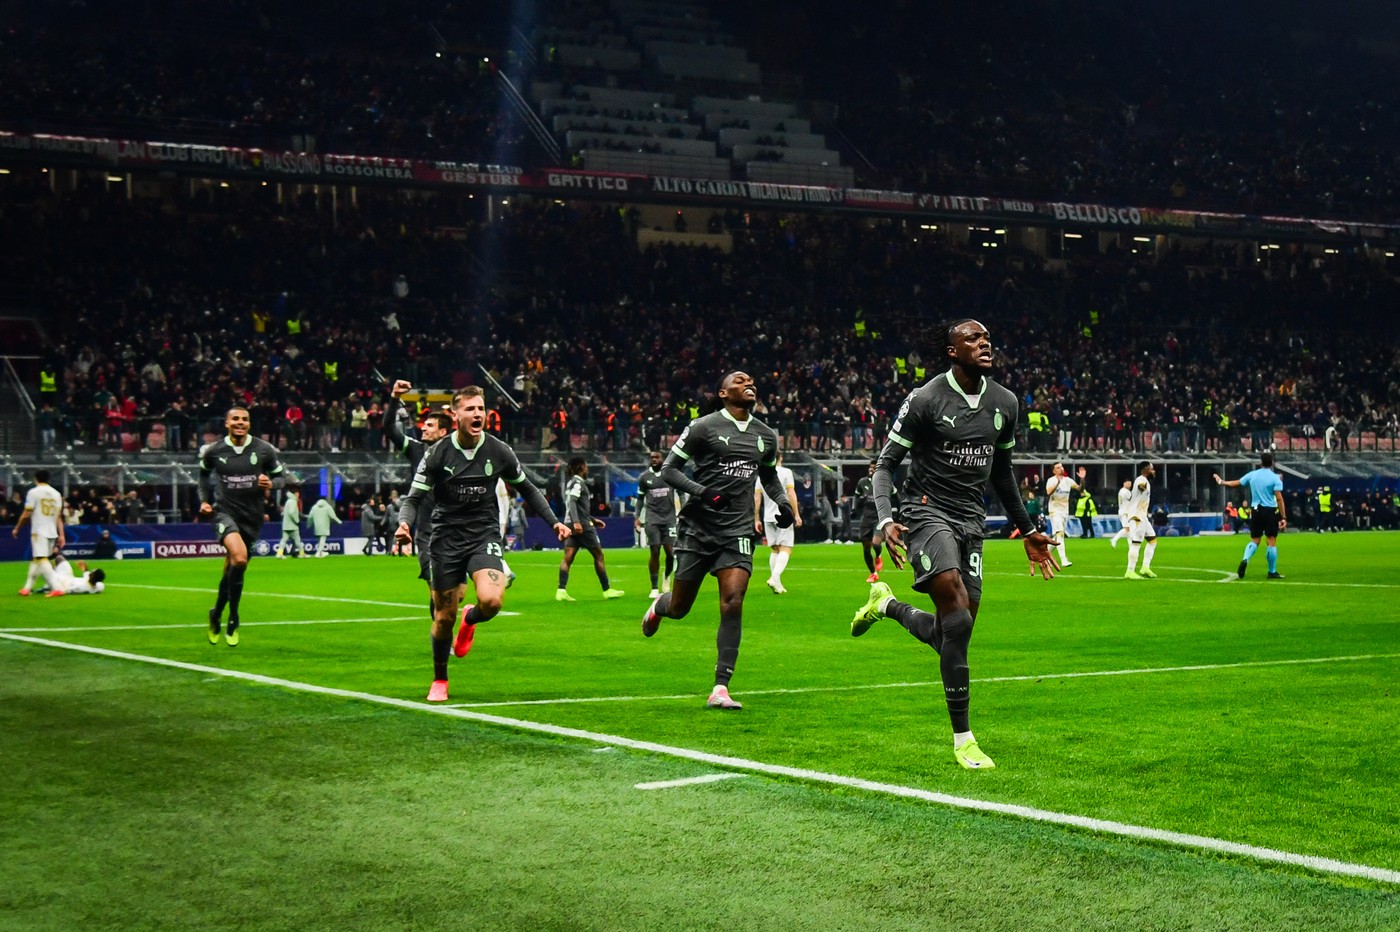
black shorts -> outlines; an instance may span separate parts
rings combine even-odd
[[[563,545],[566,550],[583,549],[589,551],[601,550],[601,543],[595,528],[590,521],[584,523],[582,532],[575,531],[563,541]]]
[[[443,592],[453,590],[462,585],[476,572],[487,568],[503,572],[503,552],[500,537],[483,538],[471,536],[469,531],[435,526],[429,548],[429,584],[433,590]]]
[[[664,545],[675,546],[678,534],[678,528],[675,522],[661,524],[644,523],[644,528],[648,545],[652,548],[660,547]]]
[[[858,535],[858,540],[865,542],[873,539],[877,534],[875,517],[873,517],[868,520],[862,519],[859,526]]]
[[[693,581],[702,580],[706,574],[715,574],[722,569],[739,568],[752,575],[753,538],[748,536],[729,539],[718,543],[692,536],[682,536],[675,549],[676,559],[674,578]]]
[[[212,516],[212,526],[217,540],[221,543],[230,533],[237,532],[243,541],[249,557],[253,556],[255,546],[261,531],[261,522],[254,523],[244,520],[241,524],[238,519],[226,512],[216,511]]]
[[[432,537],[430,533],[426,538],[419,537],[414,539],[415,552],[420,566],[419,578],[425,581],[431,581],[431,575],[430,554]]]
[[[1253,509],[1249,522],[1250,536],[1254,538],[1266,537],[1271,538],[1277,537],[1279,533],[1279,519],[1277,507],[1260,507]]]
[[[930,593],[934,576],[952,569],[959,569],[971,603],[980,603],[982,587],[982,564],[983,538],[981,534],[938,517],[910,516],[910,530],[905,540],[908,547],[908,559],[915,575],[912,589],[922,593]]]

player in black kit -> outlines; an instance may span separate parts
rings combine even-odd
[[[672,591],[658,596],[642,619],[642,633],[649,638],[657,632],[663,618],[682,618],[690,611],[706,573],[715,575],[719,586],[720,612],[714,687],[706,703],[712,708],[736,710],[743,706],[731,698],[727,688],[735,669],[741,636],[743,602],[752,570],[753,536],[753,485],[756,472],[770,498],[779,503],[778,527],[790,527],[795,519],[776,471],[778,439],[774,431],[751,414],[757,398],[753,378],[738,370],[723,377],[716,402],[718,409],[692,421],[675,443],[660,472],[666,483],[692,497],[680,514],[676,569]],[[687,477],[682,468],[688,461],[694,468],[694,478]]]
[[[981,598],[983,537],[985,529],[984,493],[989,479],[1012,522],[1022,533],[1032,575],[1038,570],[1049,580],[1059,568],[1051,552],[1052,540],[1036,530],[1025,509],[1010,462],[1019,408],[1016,396],[988,377],[994,359],[988,330],[976,320],[961,319],[941,327],[944,355],[951,367],[914,390],[901,407],[872,476],[878,531],[883,532],[893,564],[901,568],[908,559],[914,570],[913,590],[931,596],[936,615],[897,600],[886,583],[873,583],[868,603],[856,613],[851,625],[851,636],[861,636],[881,617],[892,617],[940,654],[940,671],[954,736],[954,758],[966,769],[992,769],[995,764],[979,747],[969,725],[969,686],[968,647]],[[912,458],[909,473],[901,488],[901,519],[895,522],[891,513],[892,475],[908,453]]]
[[[225,549],[224,571],[219,584],[216,604],[208,613],[208,641],[217,645],[222,632],[229,647],[239,645],[240,603],[251,548],[259,536],[266,514],[266,491],[284,484],[282,465],[276,448],[260,438],[250,436],[250,413],[245,407],[233,406],[226,413],[226,438],[206,445],[199,452],[199,515],[212,515],[215,535]],[[230,610],[226,634],[220,624],[225,606]]]
[[[391,449],[397,449],[407,458],[414,472],[435,443],[453,432],[455,425],[451,414],[441,410],[431,412],[425,416],[421,431],[421,438],[414,438],[406,435],[399,423],[398,413],[402,404],[402,395],[413,387],[407,380],[396,380],[391,389],[391,397],[383,412],[382,429]],[[431,492],[425,492],[417,514],[417,523],[412,529],[420,570],[419,578],[427,582],[430,595],[429,610],[430,618],[435,617],[429,569],[429,552],[432,533],[432,512],[435,504]]]
[[[475,626],[494,617],[501,609],[506,580],[495,485],[500,478],[521,493],[537,514],[550,523],[561,541],[569,536],[569,529],[556,518],[543,494],[530,482],[511,447],[485,431],[486,411],[482,388],[470,385],[455,392],[452,403],[457,430],[433,446],[418,466],[409,495],[404,499],[395,538],[401,545],[412,542],[412,528],[428,492],[435,498],[429,568],[435,608],[432,636],[434,679],[427,700],[440,703],[448,700],[447,664],[450,652],[463,657],[471,647]],[[476,602],[466,607],[454,642],[452,626],[469,577],[476,594]]]

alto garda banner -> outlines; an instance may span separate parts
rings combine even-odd
[[[1093,202],[1041,201],[952,192],[917,192],[586,171],[570,169],[528,169],[513,165],[254,148],[147,140],[0,131],[0,162],[99,168],[107,170],[164,170],[209,177],[237,177],[328,184],[382,184],[465,188],[501,191],[532,190],[579,197],[692,203],[730,209],[747,207],[852,209],[870,213],[913,214],[972,223],[996,223],[1164,233],[1230,234],[1255,238],[1286,237],[1400,242],[1400,224],[1365,223],[1319,218],[1254,215]]]

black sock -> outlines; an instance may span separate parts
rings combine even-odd
[[[649,570],[651,589],[658,589],[658,573],[654,568]]]
[[[741,617],[737,612],[731,615],[722,612],[716,640],[717,650],[717,664],[715,670],[715,684],[727,686],[732,678],[738,655],[741,637]]]
[[[886,615],[895,619],[919,640],[941,653],[943,644],[942,631],[936,615],[896,600],[887,605]]]
[[[228,580],[228,570],[226,568],[218,586],[216,604],[213,611],[214,617],[216,619],[220,618],[229,599]]]
[[[946,701],[953,731],[959,733],[970,731],[969,718],[970,692],[970,675],[967,656],[973,625],[972,614],[966,609],[961,609],[942,619],[943,641],[940,666]]]
[[[674,573],[675,563],[674,553],[668,552],[665,558],[665,577],[668,578]]]
[[[452,638],[441,639],[431,638],[434,668],[434,679],[440,681],[448,679],[448,662],[452,644]]]
[[[870,546],[867,545],[863,547],[863,557],[869,571],[872,573],[874,572],[874,555]]]
[[[597,575],[603,590],[607,591],[610,587],[608,576],[605,570],[597,569]]]
[[[668,592],[661,595],[654,603],[654,612],[659,617],[669,617],[667,615],[672,598],[672,594]]]
[[[566,589],[569,575],[569,571],[564,569],[560,569],[558,575],[558,589]]]
[[[464,619],[466,624],[475,624],[482,620],[479,608],[474,603],[467,611]]]
[[[240,567],[231,567],[229,573],[228,587],[229,619],[231,626],[236,625],[239,617],[239,606],[244,586],[244,575],[246,571],[246,566]]]

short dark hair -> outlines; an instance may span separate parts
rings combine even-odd
[[[581,468],[586,466],[587,462],[585,458],[581,456],[573,456],[568,462],[568,470],[571,476],[578,474]]]
[[[50,472],[46,469],[36,469],[33,475],[36,482],[48,483],[50,480]]]
[[[106,576],[105,570],[98,568],[89,572],[89,580],[91,584],[96,585],[103,582],[105,580]]]
[[[432,411],[425,416],[424,421],[435,421],[440,429],[446,431],[451,431],[455,426],[455,419],[448,413],[444,411]]]
[[[1140,474],[1153,465],[1150,460],[1139,461],[1137,465],[1137,472]]]
[[[939,358],[947,362],[948,358],[948,350],[954,347],[953,333],[955,329],[966,323],[974,322],[974,319],[965,317],[945,320],[936,325],[936,332],[942,333],[938,352]]]
[[[1274,465],[1274,458],[1272,452],[1262,452],[1260,458],[1261,466],[1267,468],[1272,468]]]

